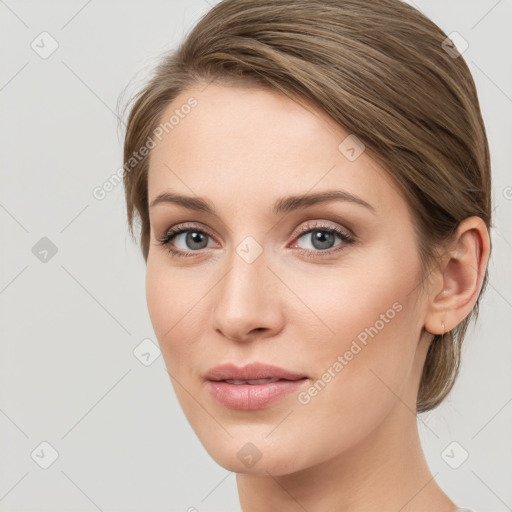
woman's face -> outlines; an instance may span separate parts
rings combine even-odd
[[[364,441],[376,440],[416,420],[414,414],[418,385],[429,334],[423,330],[427,299],[420,285],[422,274],[410,210],[394,182],[358,142],[322,112],[312,113],[280,93],[257,88],[200,85],[181,94],[161,116],[164,122],[175,116],[151,152],[148,182],[151,236],[147,267],[146,291],[150,317],[178,398],[188,420],[209,453],[221,465],[233,471],[281,475],[301,470],[356,449]],[[336,199],[317,201],[326,192],[339,194]],[[170,195],[186,197],[188,202],[172,201]],[[313,196],[306,200],[290,200],[290,196]],[[173,236],[170,229],[189,230]]]

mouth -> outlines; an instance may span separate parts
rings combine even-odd
[[[212,397],[221,405],[227,408],[246,411],[263,409],[290,394],[299,390],[309,380],[307,376],[270,365],[258,363],[254,363],[241,367],[231,364],[220,365],[210,369],[205,375],[205,379]]]
[[[237,385],[247,384],[254,385],[265,384],[278,381],[283,379],[273,378],[266,378],[262,379],[240,380],[228,379],[224,380],[221,382],[226,382],[230,384]]]

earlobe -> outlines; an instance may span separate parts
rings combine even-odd
[[[441,280],[442,285],[441,289],[433,290],[425,322],[425,329],[432,334],[442,334],[455,328],[472,310],[478,298],[484,279],[490,252],[490,242],[488,230],[483,220],[474,216],[466,219],[460,223],[451,248],[443,258],[440,269],[442,273]]]

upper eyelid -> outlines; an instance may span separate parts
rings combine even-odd
[[[316,228],[321,229],[346,232],[347,237],[354,239],[357,238],[351,229],[344,227],[338,227],[328,223],[333,221],[322,220],[312,221],[311,220],[301,223],[302,227],[298,229],[296,228],[291,232],[289,236],[295,235],[295,237],[305,234]],[[186,222],[182,223],[179,223],[175,226],[166,230],[163,235],[164,238],[167,234],[171,234],[175,237],[182,233],[196,229],[198,231],[202,231],[215,240],[216,238],[209,229],[202,226],[201,224],[193,222]],[[178,232],[171,233],[176,230]]]

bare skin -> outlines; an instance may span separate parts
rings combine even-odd
[[[349,135],[324,113],[308,109],[277,92],[254,88],[199,84],[177,97],[161,116],[166,120],[193,95],[198,104],[151,151],[148,185],[149,205],[163,192],[207,199],[216,213],[191,210],[171,202],[161,202],[150,207],[151,237],[147,266],[146,292],[150,317],[180,404],[197,435],[215,461],[235,473],[243,512],[347,511],[453,512],[457,507],[434,481],[423,454],[417,429],[416,402],[422,367],[433,334],[452,329],[469,314],[477,298],[489,252],[489,237],[483,221],[473,216],[459,226],[455,243],[444,252],[438,268],[427,276],[423,275],[411,212],[403,194],[388,173],[365,150],[352,162],[337,146]],[[300,388],[259,410],[235,410],[222,405],[212,395],[204,374],[213,366],[230,362],[240,366],[254,361],[272,364],[306,376]],[[270,211],[277,199],[284,196],[344,190],[371,206],[351,200],[325,202],[275,215]],[[190,233],[204,232],[205,246],[191,245],[186,233],[177,235],[167,244],[192,256],[175,256],[159,241],[171,228],[186,223]],[[329,234],[333,227],[352,237],[352,241],[333,233],[330,248],[319,247],[305,227]],[[249,466],[243,456],[250,442],[262,457]],[[252,255],[259,248],[263,251],[250,263],[236,251],[240,247]],[[310,390],[319,379],[324,384],[319,391]]]

